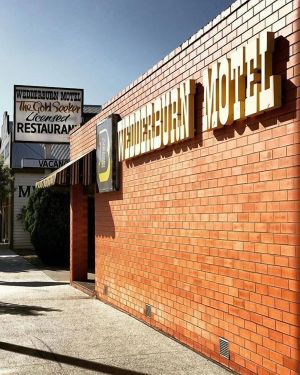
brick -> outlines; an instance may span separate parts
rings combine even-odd
[[[179,47],[104,105],[101,113],[71,135],[71,159],[95,147],[95,125],[111,113],[118,113],[124,117],[175,86],[185,78],[196,77],[198,85],[196,100],[196,120],[197,136],[186,142],[177,144],[122,163],[122,189],[118,193],[96,194],[96,289],[98,298],[132,315],[241,374],[272,375],[276,374],[295,375],[299,372],[300,355],[298,342],[300,329],[299,312],[299,207],[300,201],[299,176],[300,110],[299,99],[299,22],[292,8],[296,2],[281,0],[263,0],[259,1],[237,1],[225,12],[205,27],[186,42],[184,50]],[[283,83],[283,106],[279,108],[213,132],[202,133],[201,82],[204,68],[248,39],[267,29],[276,31],[278,45],[274,53],[275,66],[285,79]],[[79,187],[72,187],[74,209],[70,220],[76,224],[71,234],[71,277],[75,279],[86,273],[81,263],[74,255],[86,247],[86,231],[84,194]],[[216,354],[219,336],[227,337],[230,341],[231,359],[227,363]],[[153,316],[149,319],[144,316],[145,303],[152,304]],[[103,297],[103,285],[110,282],[112,295]],[[281,39],[289,45],[288,58],[284,60]],[[75,207],[79,208],[81,215],[76,215]]]

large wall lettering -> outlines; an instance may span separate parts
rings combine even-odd
[[[118,122],[118,133],[119,161],[128,159],[155,150],[160,149],[168,145],[190,138],[194,136],[194,105],[195,83],[193,79],[180,84],[180,86],[165,94]]]
[[[203,105],[202,130],[207,131],[219,128],[225,125],[231,125],[234,121],[243,119],[281,106],[281,75],[272,75],[272,55],[274,47],[274,32],[265,32],[249,41],[246,45],[239,48],[231,54],[229,58],[224,58],[214,64],[203,72],[204,101]],[[194,136],[194,106],[195,80],[188,80],[173,90],[164,94],[160,97],[119,121],[118,126],[118,143],[119,161],[126,160],[180,141],[185,140]]]
[[[281,106],[281,79],[280,75],[272,75],[272,54],[274,47],[274,33],[270,32],[265,32],[259,37],[254,38],[244,46],[239,48],[231,54],[230,58],[224,58],[219,62],[214,63],[211,67],[205,70],[203,74],[204,99],[203,116],[203,131],[210,130],[221,127],[225,125],[231,125],[234,121],[243,119]]]

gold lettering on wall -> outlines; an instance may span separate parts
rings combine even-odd
[[[281,106],[281,75],[272,75],[272,55],[274,48],[274,32],[265,32],[254,38],[245,45],[232,52],[230,56],[212,64],[210,68],[206,69],[203,74],[204,101],[203,105],[202,130],[206,131],[232,124],[235,120],[242,120],[246,118]],[[143,154],[193,137],[195,125],[194,112],[195,80],[187,80],[168,92],[157,98],[123,119],[118,124],[118,141],[119,161],[126,160]]]
[[[264,32],[258,37],[256,37],[232,53],[229,58],[224,58],[219,62],[215,63],[203,72],[204,99],[203,114],[203,131],[210,130],[227,125],[231,125],[234,121],[242,119],[248,116],[252,116],[281,106],[281,75],[272,75],[272,55],[274,48],[274,32]]]
[[[156,99],[153,103],[149,103],[130,115],[118,122],[118,145],[119,161],[128,159],[151,151],[160,149],[170,144],[190,138],[194,136],[194,106],[195,84],[195,80],[189,80],[180,84],[180,86]]]
[[[203,76],[204,98],[204,109],[202,121],[203,121],[203,131],[204,131],[220,127],[218,110],[219,94],[218,79],[219,63],[214,63],[211,68],[204,71]]]

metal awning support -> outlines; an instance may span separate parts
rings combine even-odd
[[[46,188],[59,185],[66,186],[78,184],[82,184],[86,186],[90,185],[95,182],[96,157],[96,153],[95,149],[92,150],[71,161],[60,168],[56,170],[46,177],[40,181],[36,182],[36,188]]]

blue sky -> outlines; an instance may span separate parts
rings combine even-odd
[[[1,47],[0,64],[0,117],[5,109],[13,116],[13,84],[84,88],[85,92],[85,104],[101,104],[126,86],[192,35],[231,4],[232,0],[56,0],[0,0],[0,43]]]

